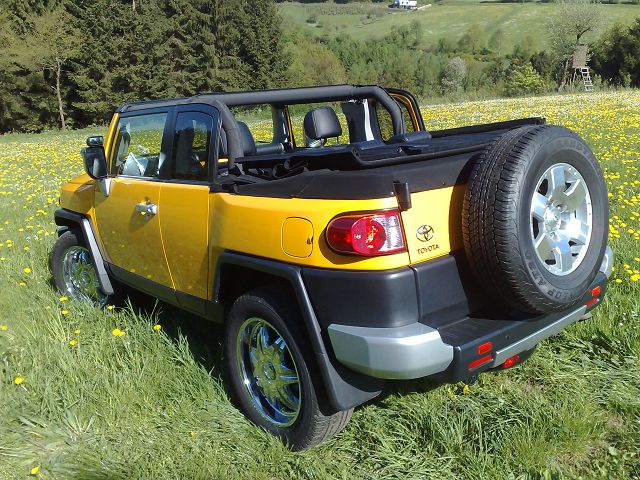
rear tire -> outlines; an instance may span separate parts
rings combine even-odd
[[[463,203],[463,237],[466,254],[474,274],[487,293],[504,305],[522,311],[537,313],[546,313],[564,310],[577,305],[598,273],[606,248],[608,229],[608,202],[605,182],[600,168],[592,152],[579,136],[561,126],[528,126],[511,130],[497,139],[481,154],[471,173]]]
[[[229,313],[225,339],[225,361],[230,383],[231,394],[249,420],[281,439],[293,450],[307,449],[321,443],[339,432],[345,427],[352,415],[353,409],[327,415],[323,414],[316,386],[319,380],[302,320],[292,301],[273,288],[261,288],[243,295],[235,301]]]

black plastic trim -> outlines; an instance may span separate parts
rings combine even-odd
[[[419,318],[417,291],[414,273],[411,268],[406,267],[398,269],[381,271],[358,271],[303,268],[302,275],[318,320],[323,329],[334,323],[345,325],[371,327],[398,327],[417,322]]]
[[[600,271],[578,305],[561,312],[534,316],[514,313],[510,319],[508,315],[498,316],[485,316],[463,317],[457,321],[437,328],[444,342],[453,346],[454,358],[448,369],[431,377],[433,380],[452,383],[467,379],[474,375],[494,367],[492,360],[470,371],[468,367],[471,362],[481,357],[477,352],[478,346],[490,341],[493,347],[487,354],[495,355],[495,352],[505,348],[528,336],[545,328],[585,304],[592,299],[591,290],[597,286],[601,288],[598,300],[589,310],[600,304],[606,292],[607,276]]]
[[[222,323],[224,314],[222,306],[214,302],[184,293],[145,278],[113,264],[107,263],[109,270],[114,278],[120,282],[169,304],[179,307],[189,312],[217,323]]]

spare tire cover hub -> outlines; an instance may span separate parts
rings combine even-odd
[[[562,276],[573,272],[583,262],[590,243],[593,224],[591,196],[587,185],[581,174],[571,165],[564,163],[551,165],[540,177],[532,197],[530,222],[532,238],[536,253],[543,266],[552,274]]]

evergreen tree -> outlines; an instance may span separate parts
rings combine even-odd
[[[281,86],[286,84],[285,72],[287,71],[288,60],[285,55],[281,22],[277,9],[272,0],[245,0],[243,4],[243,13],[241,48],[240,55],[244,58],[248,68],[247,84],[250,88],[257,89]]]

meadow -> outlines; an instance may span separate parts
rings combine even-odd
[[[557,6],[552,3],[524,2],[502,2],[487,0],[444,0],[440,2],[421,1],[420,4],[432,4],[432,6],[418,11],[400,11],[388,8],[386,3],[311,3],[285,2],[280,5],[280,10],[287,23],[295,24],[303,28],[307,33],[322,36],[334,36],[345,33],[357,40],[380,38],[390,33],[392,28],[407,26],[417,20],[422,26],[422,47],[434,47],[442,37],[455,43],[473,25],[479,26],[486,42],[496,30],[500,29],[504,34],[500,54],[510,53],[516,44],[523,44],[530,49],[544,49],[548,47],[546,25]],[[631,23],[640,13],[640,5],[622,4],[603,4],[602,29],[616,23]]]
[[[481,375],[476,385],[439,385],[424,381],[390,383],[382,397],[357,409],[345,431],[316,449],[295,454],[248,422],[227,398],[221,367],[221,329],[145,297],[134,297],[128,307],[100,309],[70,302],[52,289],[46,260],[57,235],[53,219],[60,183],[83,171],[79,152],[86,136],[104,129],[0,136],[0,478],[76,478],[80,479],[181,478],[323,479],[327,478],[548,479],[571,478],[640,479],[640,118],[640,94],[636,91],[530,98],[427,106],[422,110],[429,129],[539,115],[583,134],[601,162],[608,182],[611,211],[610,241],[617,259],[607,299],[588,321],[580,322],[542,343],[527,363],[502,373]]]

